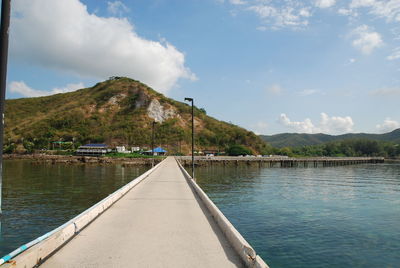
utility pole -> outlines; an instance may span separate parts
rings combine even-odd
[[[152,167],[154,167],[154,145],[155,129],[155,123],[157,122],[153,121],[152,124],[152,141],[151,145],[152,149]]]
[[[192,178],[194,179],[195,174],[194,169],[195,166],[194,161],[194,99],[192,98],[185,98],[185,101],[189,101],[191,102],[192,110],[191,109],[192,115]]]
[[[9,34],[10,16],[10,12],[11,0],[2,0],[1,15],[0,38],[1,38],[0,45],[0,213],[2,213],[2,191],[3,169],[3,154],[4,132],[4,108],[5,100],[7,71],[8,53]]]

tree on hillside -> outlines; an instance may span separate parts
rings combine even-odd
[[[236,145],[232,145],[226,150],[226,154],[230,156],[248,155],[252,155],[252,154],[251,150],[246,147],[241,145],[235,144]]]

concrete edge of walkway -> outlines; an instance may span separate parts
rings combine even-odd
[[[162,164],[164,160],[155,166],[116,191],[64,224],[29,243],[19,248],[26,250],[21,252],[17,256],[0,266],[1,268],[16,267],[25,267],[23,268],[33,267],[39,264],[48,257],[52,255],[55,251],[62,247],[83,229],[132,189],[146,178]],[[26,245],[31,244],[38,239],[38,243],[27,247]]]
[[[182,166],[178,159],[175,158],[181,170],[185,177],[188,181],[190,186],[194,189],[196,193],[207,208],[222,231],[235,250],[247,267],[258,268],[270,268],[259,255],[257,255],[255,251],[251,246],[230,222],[195,181]]]

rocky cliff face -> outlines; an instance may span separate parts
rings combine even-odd
[[[147,109],[147,115],[151,118],[155,120],[156,122],[163,123],[165,120],[179,116],[177,112],[173,107],[167,108],[166,108],[160,104],[160,103],[157,99],[153,99]]]

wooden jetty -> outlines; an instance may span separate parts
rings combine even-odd
[[[152,169],[57,229],[44,236],[39,243],[21,248],[22,253],[10,259],[0,267],[148,267],[251,267],[264,268],[268,267],[249,244],[231,224],[176,160],[172,157],[169,157]]]
[[[323,167],[338,166],[362,164],[371,164],[382,163],[386,160],[382,157],[320,157],[306,158],[262,157],[233,157],[219,156],[215,157],[199,156],[195,156],[195,166],[202,166],[221,165],[225,166],[234,165],[257,165],[261,167],[280,167],[284,168],[293,167]],[[181,156],[176,158],[181,162],[183,166],[191,166],[192,164],[191,156]]]

